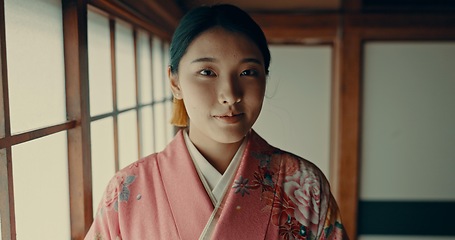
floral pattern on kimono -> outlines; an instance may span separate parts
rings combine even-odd
[[[101,219],[107,211],[112,211],[119,212],[119,205],[122,202],[127,202],[130,198],[130,191],[129,187],[135,181],[136,177],[135,175],[129,175],[123,171],[118,171],[115,175],[109,182],[103,195],[102,200],[98,208],[96,216]],[[100,240],[111,239],[103,237],[102,233],[97,232],[94,237],[94,240]],[[140,166],[138,165],[144,161],[141,159],[126,167],[130,169]],[[120,233],[115,238],[111,238],[117,240],[122,240]],[[141,195],[137,195],[136,199],[140,201]]]
[[[309,162],[295,155],[277,150],[276,152],[263,153],[253,152],[252,155],[259,161],[258,170],[254,172],[254,178],[250,184],[249,179],[242,176],[235,180],[233,186],[235,193],[239,193],[243,197],[251,191],[260,189],[262,193],[261,198],[266,204],[264,211],[272,211],[271,222],[279,228],[279,235],[280,239],[319,239],[323,240],[328,239],[347,239],[347,237],[337,211],[336,203],[333,197],[330,193],[328,183],[318,168]],[[329,193],[329,197],[324,197],[324,201],[329,201],[321,203],[321,187],[325,193]],[[273,161],[273,155],[282,155],[278,157],[283,159],[284,163],[279,164],[279,161]],[[281,174],[282,184],[277,184],[277,174]],[[322,209],[326,214],[321,214]]]

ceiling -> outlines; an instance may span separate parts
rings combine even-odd
[[[249,12],[279,12],[283,13],[292,12],[324,11],[331,11],[339,9],[341,0],[273,0],[176,0],[176,3],[181,7],[184,12],[191,8],[195,6],[204,5],[210,5],[218,3],[227,3],[235,5]]]
[[[409,13],[413,14],[432,13],[448,13],[450,14],[455,12],[455,0],[89,0],[92,5],[100,7],[101,9],[110,7],[114,5],[128,10],[125,13],[127,17],[136,16],[138,20],[139,25],[147,25],[154,26],[149,30],[162,37],[168,38],[170,33],[174,31],[178,24],[181,18],[187,11],[196,6],[226,3],[235,5],[245,10],[257,18],[261,18],[263,23],[278,30],[287,25],[299,26],[298,30],[302,31],[313,27],[317,31],[322,31],[329,25],[334,22],[329,17],[336,18],[340,15],[353,14],[386,14],[390,13],[401,14]],[[289,20],[288,14],[300,17],[295,24],[288,22],[293,20]],[[308,18],[309,14],[314,18]]]

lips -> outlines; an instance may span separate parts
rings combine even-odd
[[[243,118],[244,114],[245,113],[236,113],[231,112],[220,115],[214,115],[213,117],[220,121],[224,122],[225,123],[232,124],[238,122]]]

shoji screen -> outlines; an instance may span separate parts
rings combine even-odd
[[[112,75],[111,56],[111,49],[109,19],[105,16],[88,10],[88,43],[89,65],[89,82],[90,104],[90,114],[93,116],[112,113],[113,109]],[[114,116],[109,116],[99,120],[92,121],[91,126],[92,173],[92,191],[94,207],[92,211],[97,212],[97,205],[100,201],[107,183],[116,171],[114,140]]]
[[[332,46],[304,46],[300,45],[278,46],[270,46],[271,58],[270,74],[267,80],[267,86],[266,95],[262,111],[257,122],[253,128],[271,144],[305,158],[315,163],[328,176],[329,172],[330,140],[330,126],[332,63]]]
[[[140,109],[140,116],[141,120],[140,124],[141,142],[142,146],[141,151],[141,157],[145,156],[155,151],[155,144],[153,122],[154,124],[153,111],[153,105],[151,104],[153,101],[153,85],[152,76],[153,70],[151,54],[151,45],[149,36],[147,33],[140,31],[138,35],[137,52],[139,61],[138,66],[139,101],[139,104],[148,105]]]
[[[116,77],[117,107],[119,111],[118,120],[119,159],[119,168],[123,168],[138,159],[138,153],[137,148],[138,144],[136,110],[131,108],[136,106],[136,93],[135,70],[135,53],[133,33],[133,29],[131,25],[120,21],[116,21],[115,28],[115,61]]]
[[[171,98],[165,70],[167,64],[167,44],[161,39],[124,21],[111,17],[97,9],[91,9],[88,13],[89,90],[90,94],[92,157],[92,172],[94,212],[97,212],[97,205],[100,201],[105,188],[108,182],[113,176],[115,172],[121,169],[143,157],[163,149],[173,136],[174,130],[169,121]]]
[[[60,0],[5,0],[5,21],[7,60],[11,130],[11,134],[17,134],[66,122],[63,39],[62,6]],[[65,130],[42,138],[12,146],[12,161],[14,181],[14,201],[17,239],[69,239],[70,233],[68,171],[67,140]]]
[[[455,177],[453,173],[455,166],[455,42],[367,42],[364,47],[363,108],[362,119],[359,220],[359,239],[365,240],[438,239],[455,239],[453,218],[455,202]]]

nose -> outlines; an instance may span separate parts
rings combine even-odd
[[[224,105],[232,105],[241,101],[241,88],[238,80],[240,80],[235,76],[230,76],[223,79],[220,79],[218,96],[219,100],[220,103]]]

